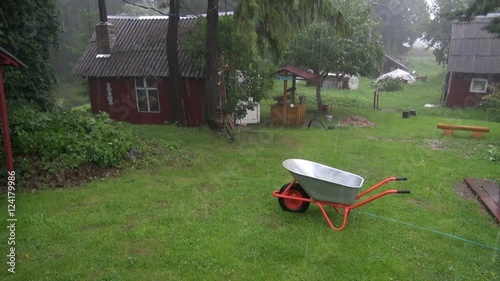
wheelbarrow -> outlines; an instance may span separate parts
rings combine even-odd
[[[358,194],[358,193],[364,182],[363,178],[357,175],[321,164],[306,160],[300,159],[289,159],[284,161],[282,165],[287,169],[294,178],[292,182],[284,185],[281,189],[273,192],[273,196],[277,197],[279,204],[284,211],[299,213],[305,212],[311,203],[316,203],[319,207],[330,227],[335,230],[343,230],[346,225],[350,211],[388,194],[409,194],[410,190],[387,190],[361,201],[356,201],[381,186],[391,181],[406,181],[407,177],[390,177],[383,180],[366,190]],[[333,207],[338,214],[343,214],[343,224],[339,227],[334,226],[324,208],[325,205]]]

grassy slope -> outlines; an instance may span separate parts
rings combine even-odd
[[[71,82],[61,79],[60,79],[54,91],[54,97],[56,101],[56,104],[60,106],[61,108],[68,109],[72,108],[76,106],[80,106],[89,103],[89,99],[81,93],[85,91],[83,83],[87,82],[79,80]]]
[[[416,118],[402,119],[400,112],[388,110],[378,111],[350,108],[335,108],[333,114],[337,116],[356,114],[367,118],[377,124],[377,128],[359,128],[330,130],[300,128],[288,129],[257,126],[241,132],[239,142],[230,144],[203,129],[187,129],[159,126],[131,126],[137,137],[179,142],[182,148],[179,152],[191,160],[187,166],[180,161],[151,166],[147,169],[130,171],[120,177],[97,181],[80,188],[17,193],[18,230],[16,234],[18,262],[16,276],[0,270],[0,279],[7,280],[328,280],[500,280],[500,232],[492,217],[480,210],[478,202],[461,197],[454,188],[466,176],[484,178],[498,178],[500,167],[485,159],[488,144],[500,145],[500,123],[487,122],[480,113],[471,113],[476,120],[465,120],[423,115],[420,104],[427,101],[420,100],[410,106],[419,110]],[[305,158],[361,175],[366,179],[364,189],[389,176],[407,176],[410,181],[391,183],[381,189],[398,188],[411,190],[413,194],[387,196],[354,210],[344,231],[334,232],[327,225],[316,205],[302,215],[282,212],[271,192],[292,179],[280,163],[286,158]],[[480,140],[470,139],[470,132],[458,132],[452,137],[443,137],[435,127],[436,122],[455,122],[490,126],[492,131]],[[385,97],[384,101],[397,103],[397,97],[407,97],[409,90]],[[356,92],[333,91],[361,99],[363,94],[362,90]],[[444,150],[432,150],[428,142],[437,144]],[[435,90],[428,100],[436,100],[440,96]],[[7,235],[3,230],[0,241],[7,241]],[[1,212],[0,220],[6,222],[6,212]],[[457,239],[441,233],[454,235],[468,240]],[[330,210],[337,224],[341,220]],[[6,253],[6,242],[2,244],[2,252]]]

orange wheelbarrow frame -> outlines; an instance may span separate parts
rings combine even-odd
[[[387,190],[361,201],[351,205],[339,204],[332,202],[319,201],[309,198],[304,197],[304,193],[307,194],[301,187],[303,193],[296,190],[292,190],[292,187],[297,186],[297,181],[295,178],[283,191],[277,190],[272,193],[273,196],[278,198],[278,200],[282,199],[284,204],[291,207],[288,211],[298,210],[294,212],[302,212],[306,210],[299,210],[303,203],[304,202],[314,203],[318,205],[323,215],[331,228],[334,230],[340,231],[344,229],[347,223],[349,214],[351,210],[366,204],[372,201],[389,194],[409,194],[410,190]],[[324,209],[324,205],[333,207],[337,213],[342,214],[341,210],[343,209],[343,224],[339,227],[335,227],[331,221],[329,216]],[[406,181],[407,177],[390,177],[381,181],[375,185],[357,195],[355,200],[357,200],[383,185],[391,181]]]

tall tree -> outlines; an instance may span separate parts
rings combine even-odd
[[[356,32],[348,36],[344,36],[338,35],[332,27],[323,22],[317,22],[310,25],[301,32],[292,44],[291,50],[288,54],[289,61],[304,68],[311,69],[317,77],[316,90],[316,97],[318,105],[318,110],[321,110],[322,104],[321,87],[325,79],[331,72],[336,73],[339,78],[343,77],[345,74],[368,75],[373,75],[378,73],[381,60],[383,56],[383,47],[381,42],[377,36],[369,37],[370,26],[357,25],[352,27]]]
[[[427,2],[424,0],[370,0],[370,3],[375,4],[374,15],[382,23],[382,36],[386,52],[397,55],[405,53],[408,49],[403,44],[413,45],[416,40],[421,37],[424,31],[425,24],[428,22],[429,16],[427,9]]]
[[[235,17],[239,23],[239,31],[248,34],[251,43],[248,47],[255,52],[259,51],[262,53],[266,50],[270,50],[277,60],[281,59],[287,50],[290,42],[296,34],[296,30],[306,26],[316,20],[324,20],[334,27],[338,31],[347,31],[348,25],[342,13],[333,5],[332,1],[326,0],[318,0],[316,1],[304,0],[291,1],[287,0],[240,0],[239,4],[235,12]]]
[[[469,20],[479,15],[485,15],[491,12],[498,12],[500,9],[500,1],[496,0],[473,0],[468,7],[468,8],[458,12],[457,15],[462,19]],[[492,33],[500,34],[500,17],[496,16],[498,17],[493,18],[491,22],[486,26],[486,30]]]
[[[9,104],[16,101],[33,103],[44,109],[52,108],[53,100],[50,91],[55,81],[54,71],[52,67],[50,50],[58,45],[58,31],[59,25],[58,18],[59,14],[55,0],[27,0],[23,1],[13,0],[1,0],[0,5],[0,46],[2,46],[26,64],[28,68],[17,69],[13,68],[5,69],[5,87]]]
[[[127,5],[123,5],[123,10],[122,15],[139,16],[152,16],[160,14],[164,15],[168,15],[169,7],[168,0],[134,0],[136,1],[129,0],[121,0]]]
[[[220,76],[224,79],[220,86],[220,91],[225,93],[225,102],[221,104],[224,112],[234,114],[236,119],[240,119],[245,117],[247,110],[254,110],[255,103],[248,102],[245,103],[241,102],[251,99],[255,102],[259,102],[265,95],[267,91],[272,88],[272,84],[275,77],[275,70],[272,64],[268,61],[254,55],[248,47],[249,43],[248,37],[244,34],[237,31],[236,23],[234,17],[230,16],[219,16],[219,34],[218,49],[220,54],[218,64]],[[189,31],[182,46],[189,56],[191,63],[205,70],[206,66],[206,56],[207,52],[205,42],[207,31],[206,18],[199,18],[195,27]]]
[[[57,5],[60,12],[59,23],[60,27],[59,31],[60,45],[53,57],[53,65],[57,76],[63,78],[69,78],[69,74],[88,44],[88,41],[94,32],[96,23],[98,23],[98,8],[96,0],[81,0],[77,1],[71,0],[57,0]],[[113,15],[120,13],[122,6],[122,2],[118,1],[111,1],[107,0],[107,8],[108,14]]]
[[[205,82],[205,108],[204,113],[206,121],[214,121],[216,118],[216,111],[220,95],[218,91],[218,61],[217,63],[218,55],[218,37],[219,27],[218,10],[219,0],[208,0],[207,11],[207,19],[206,46],[207,50],[206,57]]]
[[[343,15],[350,26],[350,32],[339,32],[325,23],[317,22],[309,26],[298,35],[291,45],[291,49],[287,57],[290,62],[312,70],[318,76],[318,82],[316,85],[316,97],[318,104],[318,111],[322,106],[321,86],[328,73],[332,72],[341,77],[346,74],[351,74],[371,76],[378,74],[381,60],[383,56],[383,47],[380,34],[380,25],[371,18],[373,11],[373,6],[364,0],[333,0],[333,3]]]
[[[181,8],[185,13],[192,14],[202,14],[207,12],[207,5],[205,1],[195,0],[181,0]],[[219,12],[226,11],[234,11],[238,3],[238,0],[220,0],[218,8]]]
[[[180,0],[170,0],[170,4],[169,6],[170,10],[167,35],[167,57],[169,69],[169,81],[172,103],[173,121],[181,125],[185,125],[185,116],[184,107],[180,87],[180,73],[178,51],[178,27],[180,8]]]
[[[434,16],[428,23],[424,35],[424,40],[428,42],[428,47],[433,49],[433,53],[438,64],[446,64],[447,62],[450,43],[453,17],[453,13],[465,7],[471,0],[434,0],[433,4],[431,7],[431,12]]]

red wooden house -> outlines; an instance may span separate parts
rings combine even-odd
[[[447,69],[446,86],[444,90],[444,99],[447,107],[464,107],[478,105],[481,101],[482,97],[490,93],[489,85],[496,85],[500,80],[500,39],[495,35],[483,29],[491,20],[493,17],[500,16],[500,14],[488,14],[490,15],[478,17],[469,22],[453,22]]]
[[[172,120],[172,105],[170,101],[169,70],[167,61],[166,44],[168,17],[161,16],[149,17],[126,17],[122,16],[106,17],[105,11],[100,14],[101,22],[96,25],[96,32],[92,37],[87,48],[72,71],[73,75],[87,78],[90,90],[90,100],[93,113],[102,111],[109,113],[112,119],[138,124],[161,124]],[[179,46],[179,59],[181,79],[181,88],[187,123],[191,127],[201,125],[203,118],[204,90],[201,69],[197,68],[190,64],[185,51]],[[186,35],[186,31],[195,26],[196,18],[180,18],[178,34],[180,46]]]

